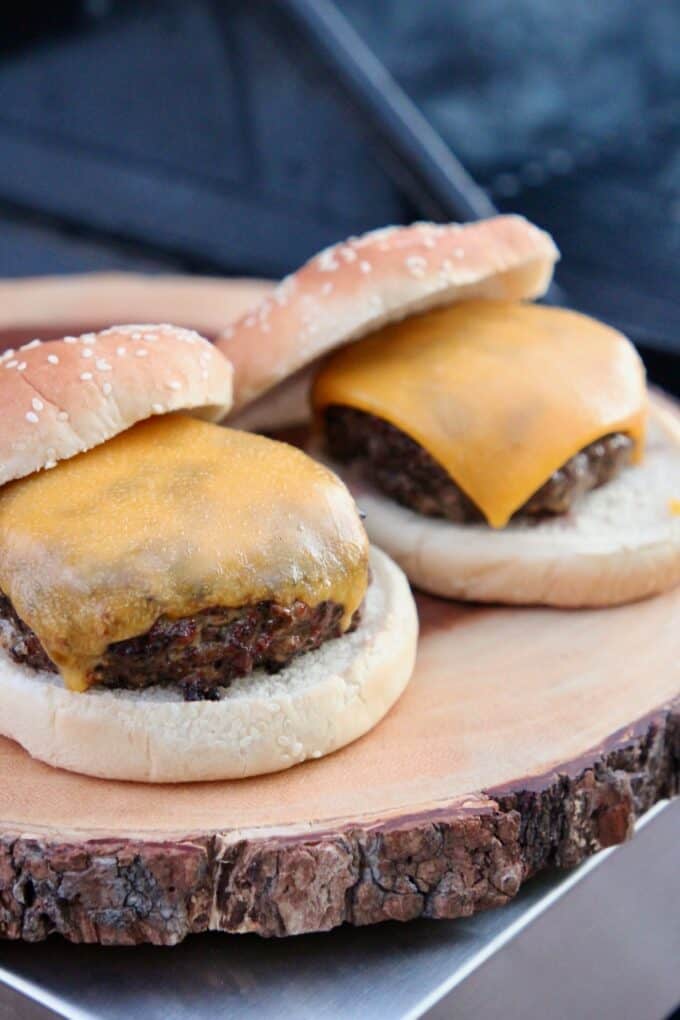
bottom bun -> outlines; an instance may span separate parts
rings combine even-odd
[[[502,530],[493,530],[485,525],[457,525],[445,520],[423,516],[399,505],[371,487],[358,469],[343,467],[323,459],[346,480],[364,514],[369,537],[400,564],[414,585],[436,595],[472,601],[578,607],[615,605],[654,595],[680,583],[680,518],[677,514],[677,502],[680,497],[680,432],[677,415],[662,401],[652,398],[647,446],[643,464],[625,470],[619,477],[586,495],[568,514],[536,522],[514,522]]]
[[[98,777],[149,782],[176,782],[241,778],[286,769],[305,760],[329,754],[366,733],[386,714],[405,688],[414,667],[418,624],[414,601],[403,573],[388,557],[374,548],[371,553],[372,581],[367,594],[362,620],[357,630],[304,655],[273,676],[260,671],[230,684],[220,701],[184,702],[177,689],[156,687],[138,691],[93,689],[83,694],[65,690],[59,677],[15,664],[4,652],[0,653],[0,734],[17,741],[34,757],[54,766]]]

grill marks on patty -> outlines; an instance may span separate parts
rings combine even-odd
[[[111,645],[93,671],[92,682],[111,688],[138,689],[154,685],[178,685],[186,700],[218,700],[221,689],[238,677],[245,677],[260,667],[271,673],[278,672],[296,656],[320,647],[327,640],[341,636],[342,606],[329,600],[312,607],[298,600],[288,607],[272,601],[262,601],[253,605],[234,609],[210,608],[192,616],[176,620],[161,617],[147,634]],[[57,671],[34,633],[17,615],[9,599],[0,593],[0,642],[15,661],[39,670]],[[350,629],[357,627],[361,612],[360,608],[354,615]]]
[[[350,407],[334,405],[325,410],[326,441],[331,456],[340,462],[361,461],[371,479],[388,495],[400,503],[423,515],[447,518],[454,523],[479,522],[485,520],[478,508],[455,483],[441,466],[414,440],[387,421]],[[614,478],[630,462],[633,446],[632,439],[621,433],[614,433],[592,443],[568,460],[514,515],[514,519],[566,513],[582,495]]]

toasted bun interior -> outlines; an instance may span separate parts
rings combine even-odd
[[[32,756],[56,767],[99,777],[157,783],[239,778],[283,770],[308,759],[324,756],[353,741],[375,726],[399,697],[412,674],[417,640],[417,613],[404,573],[385,555],[375,548],[371,555],[372,580],[366,599],[363,617],[358,629],[298,658],[273,677],[261,671],[231,683],[219,701],[184,702],[176,689],[159,687],[136,691],[94,689],[82,694],[66,690],[59,678],[15,664],[4,651],[0,651],[0,734],[18,741]]]
[[[472,601],[576,607],[616,605],[653,595],[680,583],[680,518],[675,511],[680,493],[680,418],[666,401],[652,397],[647,447],[643,463],[626,469],[619,477],[585,495],[569,513],[537,522],[513,522],[500,531],[476,524],[461,525],[419,514],[395,502],[372,487],[358,467],[327,463],[342,475],[366,516],[365,525],[370,538],[396,559],[414,585],[436,595]],[[324,458],[320,442],[313,440],[314,453]]]
[[[193,331],[165,325],[121,325],[99,332],[42,343],[38,339],[16,350],[6,351],[0,358],[0,407],[2,411],[2,430],[0,436],[0,484],[32,474],[106,442],[145,418],[181,410],[211,421],[221,420],[232,405],[232,365],[208,341]]]
[[[547,290],[559,254],[550,236],[519,216],[501,216],[475,223],[441,225],[425,223],[382,229],[341,243],[321,253],[280,284],[273,293],[223,331],[216,343],[233,364],[235,392],[234,414],[337,347],[415,313],[473,298],[523,300],[538,298]],[[299,393],[290,421],[280,421],[282,402],[277,394],[273,406],[277,425],[296,424],[301,416]],[[256,424],[270,427],[263,408],[258,409]]]

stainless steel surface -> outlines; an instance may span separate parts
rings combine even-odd
[[[680,884],[677,855],[680,833],[680,803],[651,812],[636,839],[627,848],[599,855],[573,873],[546,875],[530,883],[510,906],[465,920],[343,929],[323,935],[267,942],[251,936],[196,936],[175,949],[76,947],[56,940],[41,944],[0,943],[0,1018],[29,1017],[7,1003],[3,996],[11,985],[47,1008],[60,1017],[110,1020],[201,1020],[205,1017],[264,1018],[292,1015],[298,1020],[309,1018],[409,1018],[424,1016],[492,1018],[502,1013],[504,1019],[576,1015],[627,1018],[626,1003],[634,1003],[633,988],[648,986],[647,1004],[664,1005],[673,995],[680,949]],[[603,953],[618,966],[617,983],[606,998],[601,987],[607,973],[600,960]],[[565,923],[565,909],[579,898],[582,907]],[[570,952],[577,948],[580,971],[567,967]],[[631,945],[655,947],[630,960]],[[552,1010],[537,995],[538,988],[551,998]],[[662,1017],[654,1008],[636,1016]],[[621,932],[634,936],[620,949]],[[595,1012],[583,1012],[590,1000],[596,1004]],[[601,1011],[608,1000],[613,1012]]]
[[[669,1016],[680,1000],[680,801],[657,814],[629,844],[612,853],[603,865],[589,872],[552,906],[491,957],[448,995],[438,996],[437,1004],[427,1013],[428,1020],[442,1020],[455,1015],[456,1020],[532,1020],[536,1018],[555,1020],[661,1020]]]

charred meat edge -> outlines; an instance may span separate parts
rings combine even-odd
[[[331,405],[325,410],[325,437],[329,452],[335,460],[346,463],[359,460],[368,476],[379,488],[396,501],[423,515],[445,518],[455,523],[482,522],[486,520],[478,508],[425,449],[403,432],[385,420],[350,407]],[[623,433],[613,433],[591,443],[571,458],[546,481],[515,514],[513,519],[532,519],[566,513],[581,496],[615,478],[631,460],[633,441]]]
[[[180,619],[159,618],[148,632],[138,637],[111,644],[89,678],[95,684],[110,688],[139,689],[155,685],[177,685],[186,700],[218,700],[222,689],[235,679],[246,676],[259,668],[275,674],[297,656],[320,647],[325,641],[342,636],[343,605],[327,600],[313,607],[299,600],[287,606],[271,601],[261,601],[252,605],[233,609],[217,607]],[[15,661],[37,670],[57,672],[35,633],[18,617],[10,600],[0,592],[0,643]],[[354,630],[360,621],[361,608],[355,612],[349,629]]]

